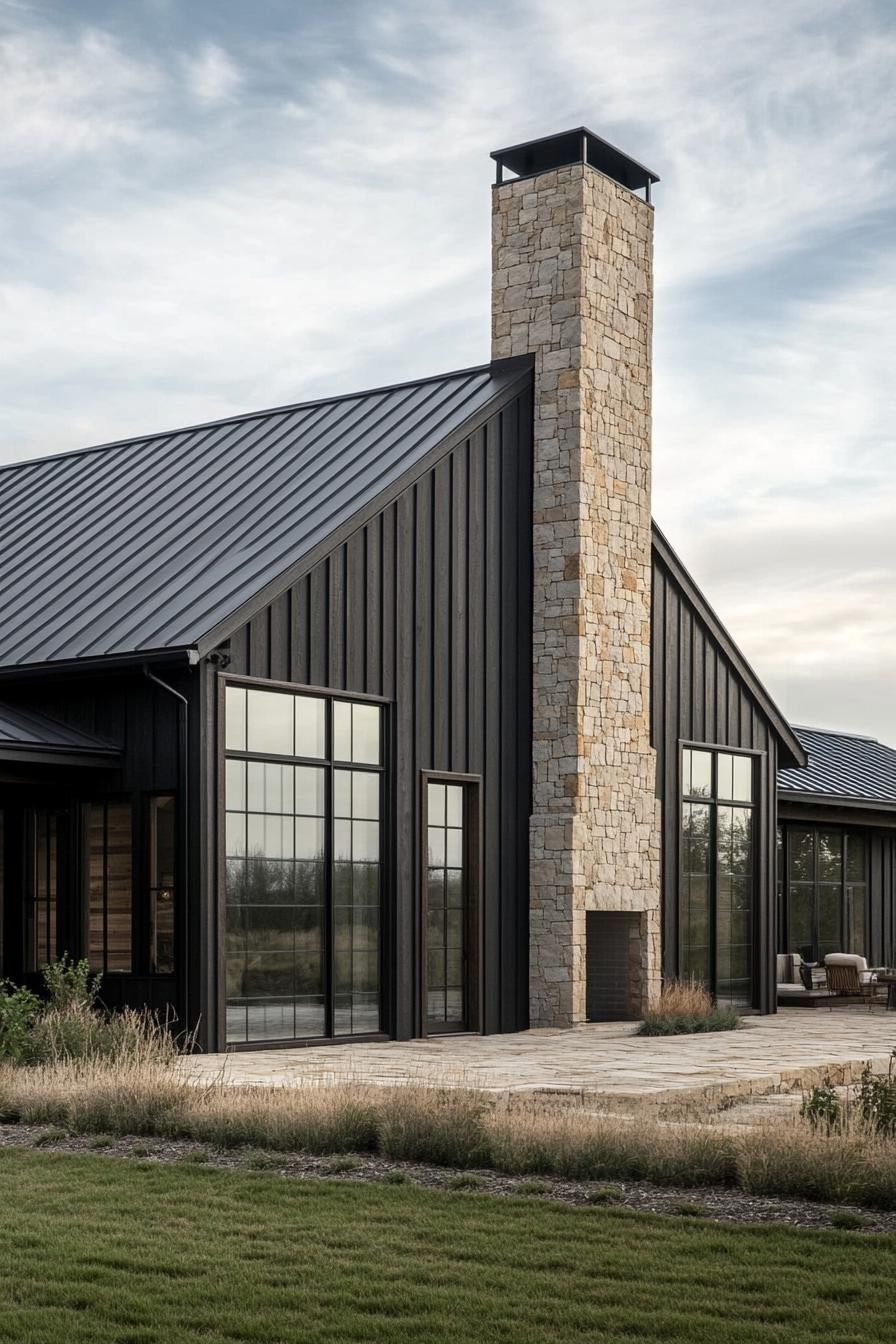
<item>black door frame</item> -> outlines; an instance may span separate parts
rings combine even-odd
[[[420,998],[418,1007],[420,1036],[467,1033],[483,1034],[484,962],[482,954],[484,926],[482,831],[483,777],[477,774],[422,770],[420,774],[420,829],[418,845],[419,917]],[[464,790],[464,817],[465,849],[463,861],[466,889],[464,971],[465,1020],[462,1027],[439,1032],[427,1028],[428,954],[428,865],[427,861],[428,787],[430,783],[461,785]]]

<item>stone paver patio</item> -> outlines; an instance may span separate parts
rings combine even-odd
[[[197,1082],[220,1078],[229,1083],[282,1086],[311,1083],[436,1084],[471,1087],[499,1094],[531,1094],[572,1100],[711,1101],[764,1095],[812,1086],[827,1075],[835,1085],[856,1082],[866,1061],[878,1072],[886,1071],[896,1040],[896,1014],[855,1009],[785,1011],[775,1016],[746,1018],[739,1031],[669,1038],[639,1038],[631,1023],[591,1024],[569,1030],[541,1029],[506,1035],[437,1037],[427,1040],[249,1051],[191,1057],[184,1063]]]

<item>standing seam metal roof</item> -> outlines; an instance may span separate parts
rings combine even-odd
[[[509,360],[424,380],[278,409],[0,468],[0,668],[189,647],[231,616],[450,436],[484,414],[519,380],[525,361]]]
[[[42,714],[6,705],[0,703],[0,753],[7,751],[49,751],[75,754],[106,755],[114,758],[120,754],[116,747]]]
[[[778,791],[785,799],[788,794],[817,795],[834,799],[878,804],[891,803],[896,807],[896,751],[869,737],[796,726],[793,730],[808,754],[808,765],[802,769],[786,769],[778,771]]]

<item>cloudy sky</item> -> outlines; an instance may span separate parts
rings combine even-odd
[[[896,9],[884,0],[479,0],[128,0],[0,0],[0,460],[10,460],[476,363],[488,358],[490,149],[584,122],[658,172],[654,514],[787,714],[795,721],[869,732],[896,743],[896,456],[894,375],[896,275]]]

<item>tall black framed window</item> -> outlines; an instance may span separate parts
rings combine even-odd
[[[687,747],[682,752],[682,803],[680,849],[680,974],[701,980],[719,1000],[745,1006],[752,1002],[755,802],[754,757],[745,754]]]
[[[376,1034],[381,1030],[381,940],[384,784],[383,713],[381,705],[293,690],[228,683],[225,687],[225,1013],[227,1043]]]
[[[133,969],[133,808],[129,800],[107,801],[89,804],[87,811],[87,959],[92,969],[107,973],[127,973]]]
[[[847,951],[866,956],[867,843],[864,833],[840,828],[793,825],[784,828],[783,847],[780,852],[785,950],[798,953],[807,961],[822,961],[828,953]]]
[[[31,861],[28,866],[25,909],[25,972],[34,973],[46,964],[56,960],[58,953],[57,937],[59,869],[59,820],[57,812],[36,808],[31,817]]]

